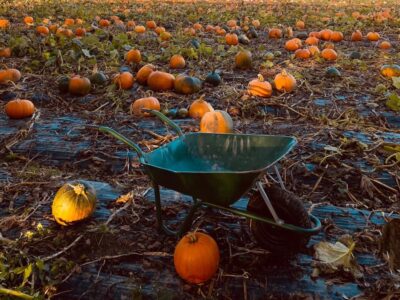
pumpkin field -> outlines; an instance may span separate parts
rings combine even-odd
[[[250,1],[44,0],[0,0],[0,299],[400,299],[400,3],[396,0],[254,0]]]

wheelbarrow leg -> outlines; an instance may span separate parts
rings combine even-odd
[[[160,193],[160,190],[158,185],[154,183],[153,186],[155,195],[156,213],[157,218],[158,230],[163,232],[169,235],[177,236],[179,237],[189,230],[193,220],[194,215],[196,211],[202,204],[202,202],[193,197],[194,202],[178,231],[174,231],[170,229],[165,225],[164,225],[162,213]]]

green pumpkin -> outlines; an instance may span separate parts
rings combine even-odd
[[[89,79],[90,79],[90,82],[96,85],[105,85],[107,83],[107,79],[106,75],[102,72],[98,72],[93,74],[92,74]]]
[[[73,223],[84,220],[91,216],[95,209],[96,205],[96,197],[94,189],[90,185],[85,182],[79,181],[74,181],[65,184],[58,190],[54,198],[52,206],[52,213],[57,223],[58,223],[64,226],[73,224]]]
[[[214,70],[206,76],[205,81],[205,82],[214,86],[218,86],[221,82],[221,78],[219,74]]]
[[[201,80],[195,77],[184,75],[180,75],[175,79],[174,86],[175,90],[177,93],[184,94],[192,94],[198,92],[201,88]]]

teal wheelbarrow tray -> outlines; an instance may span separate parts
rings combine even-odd
[[[296,248],[307,243],[310,236],[320,231],[321,224],[317,217],[308,214],[298,200],[287,200],[285,195],[280,194],[278,198],[285,197],[286,206],[281,209],[274,208],[281,205],[281,199],[270,199],[259,179],[270,167],[274,167],[283,192],[284,187],[277,168],[275,164],[287,154],[297,143],[295,138],[286,136],[259,135],[245,134],[225,134],[195,133],[183,134],[179,126],[158,111],[145,110],[156,116],[169,125],[175,130],[179,137],[149,153],[143,153],[139,146],[132,141],[110,128],[102,126],[98,127],[100,131],[110,134],[136,151],[145,172],[151,180],[154,188],[158,227],[162,231],[168,234],[180,236],[190,229],[196,210],[203,205],[227,211],[251,219],[250,226],[257,240],[266,248],[270,250],[278,250],[285,247]],[[176,232],[172,230],[164,224],[159,186],[162,186],[193,197],[193,204],[184,220]],[[255,184],[259,192],[251,197],[247,209],[232,208],[232,205],[251,189]],[[271,245],[269,240],[274,240],[276,245]],[[289,217],[281,217],[280,212]],[[288,219],[296,224],[287,223]],[[301,222],[296,222],[300,215]],[[288,199],[294,199],[292,194]],[[283,236],[287,238],[280,241]],[[289,206],[289,215],[287,212]]]

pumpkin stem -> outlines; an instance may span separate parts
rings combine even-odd
[[[287,76],[288,74],[286,70],[287,69],[283,69],[281,73],[283,76]]]
[[[257,75],[259,81],[262,82],[264,81],[264,77],[260,74]]]
[[[73,189],[75,194],[78,196],[82,195],[87,198],[86,191],[85,192],[85,187],[84,185],[79,183],[80,184],[72,185],[71,186]]]
[[[196,235],[196,230],[195,232],[191,232],[187,234],[188,240],[189,238],[189,243],[194,244],[192,243],[196,243],[198,240],[197,236]]]
[[[198,100],[199,101],[203,101],[204,103],[205,99],[205,94],[201,95]]]

